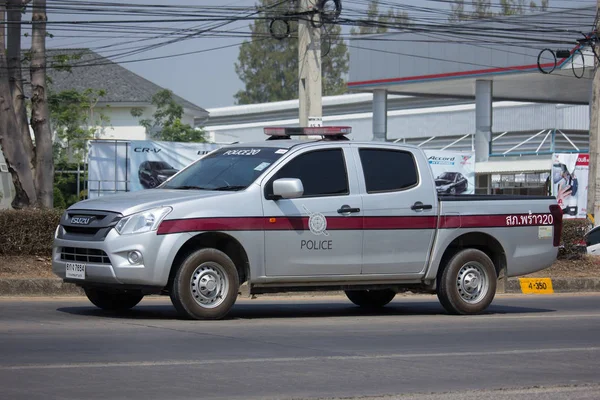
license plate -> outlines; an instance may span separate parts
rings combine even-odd
[[[67,263],[66,266],[66,278],[75,279],[85,279],[85,273],[86,265],[81,263]]]

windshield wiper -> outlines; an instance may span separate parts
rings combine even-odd
[[[189,185],[184,185],[186,186],[167,187],[165,187],[165,189],[182,190],[211,190],[209,189],[204,187]]]
[[[210,190],[221,191],[235,191],[244,189],[248,186],[242,185],[230,185],[228,186],[223,186],[210,189]]]
[[[213,188],[209,187],[196,186],[190,185],[185,185],[183,186],[169,187],[165,187],[165,189],[182,190],[201,190],[224,191],[233,191],[245,189],[248,186],[240,185],[233,185],[217,187]]]

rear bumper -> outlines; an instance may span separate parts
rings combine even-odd
[[[558,248],[552,248],[552,250],[536,253],[537,254],[524,255],[514,258],[507,268],[507,277],[512,277],[521,276],[543,270],[552,266],[557,258],[558,252]]]
[[[99,242],[56,239],[54,241],[52,260],[52,266],[54,274],[68,282],[84,286],[101,285],[116,286],[163,287],[167,285],[170,270],[177,252],[181,247],[191,236],[187,233],[164,235],[158,235],[154,232],[122,236],[111,230],[103,241]],[[88,262],[80,260],[65,260],[62,256],[64,248],[101,250],[108,256],[109,263]],[[66,279],[66,266],[68,262],[72,262],[85,264],[85,279]],[[142,255],[142,261],[134,265],[128,261],[128,253],[138,250]]]

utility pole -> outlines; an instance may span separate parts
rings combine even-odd
[[[300,127],[322,126],[322,94],[321,51],[321,30],[319,21],[320,17],[319,13],[311,14],[314,9],[315,0],[299,0],[299,10],[300,15],[298,27],[299,77],[299,123]]]
[[[594,226],[600,225],[600,164],[599,166],[600,141],[600,63],[598,59],[600,55],[600,43],[598,39],[598,32],[600,32],[600,0],[597,0],[597,11],[594,29],[594,40],[592,43],[594,54],[594,61],[595,67],[592,85],[592,92],[590,108],[590,157],[588,190],[587,213],[594,215]]]

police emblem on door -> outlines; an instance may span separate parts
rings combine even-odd
[[[308,225],[311,232],[315,235],[320,236],[318,235],[328,236],[328,232],[326,231],[327,225],[327,221],[324,215],[320,213],[313,213],[308,210],[305,206],[303,206],[304,210],[309,214],[309,218]]]

